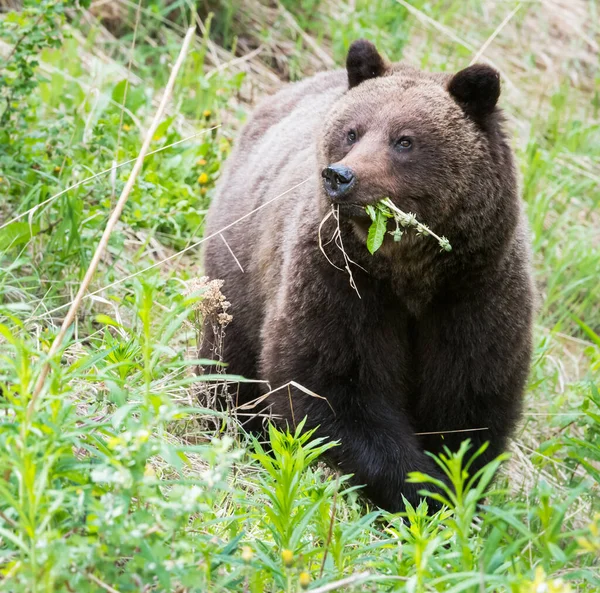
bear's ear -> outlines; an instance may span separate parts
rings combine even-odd
[[[500,77],[498,72],[490,66],[483,64],[475,64],[460,71],[452,77],[448,83],[447,88],[452,97],[459,103],[468,116],[480,121],[493,112],[500,95]]]
[[[374,45],[366,40],[362,39],[353,42],[349,49],[346,62],[346,66],[348,77],[349,89],[353,88],[368,79],[379,77],[386,71],[386,64]]]

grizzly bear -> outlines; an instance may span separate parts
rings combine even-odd
[[[520,201],[514,160],[497,103],[500,93],[500,75],[488,65],[472,65],[455,74],[425,73],[399,63],[388,63],[370,42],[361,39],[350,46],[345,71],[326,72],[290,86],[263,101],[245,127],[228,162],[207,217],[206,236],[221,234],[207,243],[204,255],[205,274],[223,280],[233,319],[226,332],[222,357],[231,373],[267,382],[240,384],[236,404],[246,404],[271,389],[261,406],[268,405],[276,424],[293,426],[306,417],[306,428],[316,428],[316,435],[340,442],[329,453],[330,461],[364,488],[364,494],[380,507],[393,511],[404,509],[403,498],[416,505],[423,484],[406,482],[409,472],[418,471],[440,478],[441,473],[431,456],[470,438],[473,451],[487,441],[490,445],[471,471],[500,454],[517,421],[531,357],[533,300],[528,231]],[[451,251],[441,250],[435,239],[407,230],[399,242],[388,235],[373,256],[365,247],[370,220],[364,208],[386,198],[450,241]],[[212,355],[210,335],[203,346],[203,357]]]

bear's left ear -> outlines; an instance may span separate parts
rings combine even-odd
[[[448,91],[461,106],[466,114],[477,120],[482,120],[493,112],[500,95],[500,77],[498,72],[490,66],[482,64],[475,64],[460,71],[451,78],[447,86]]]
[[[349,49],[346,62],[349,86],[350,89],[368,79],[379,77],[386,71],[386,63],[372,43],[366,40],[362,39],[353,42]]]

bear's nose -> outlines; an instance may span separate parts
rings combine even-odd
[[[322,173],[324,188],[330,198],[335,200],[346,195],[354,185],[356,180],[354,172],[349,167],[338,164],[334,164],[323,169]]]

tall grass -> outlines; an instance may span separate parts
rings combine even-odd
[[[348,44],[360,35],[373,39],[390,59],[404,58],[427,69],[448,70],[464,67],[492,35],[518,2],[357,0],[353,5],[320,0],[274,3],[225,0],[201,3],[199,31],[143,168],[91,285],[92,290],[57,357],[47,355],[68,304],[73,298],[132,165],[114,166],[136,158],[187,27],[192,23],[191,2],[167,1],[92,3],[91,9],[49,0],[0,14],[0,140],[0,587],[7,591],[329,591],[333,590],[558,593],[600,590],[597,560],[600,549],[600,394],[599,226],[600,176],[598,9],[594,1],[522,3],[484,53],[504,74],[503,101],[522,173],[522,191],[531,228],[540,299],[535,354],[522,423],[496,481],[483,493],[500,459],[485,467],[478,483],[466,471],[475,452],[465,443],[459,452],[436,460],[455,488],[445,493],[446,508],[430,518],[426,501],[399,517],[369,507],[347,481],[318,462],[328,444],[271,429],[268,448],[243,434],[226,414],[199,406],[200,396],[219,377],[196,377],[196,316],[204,294],[188,290],[200,274],[197,249],[175,255],[202,238],[204,214],[237,130],[257,97],[287,79],[295,79],[343,60]],[[52,370],[32,414],[27,413],[36,379],[47,362]]]

